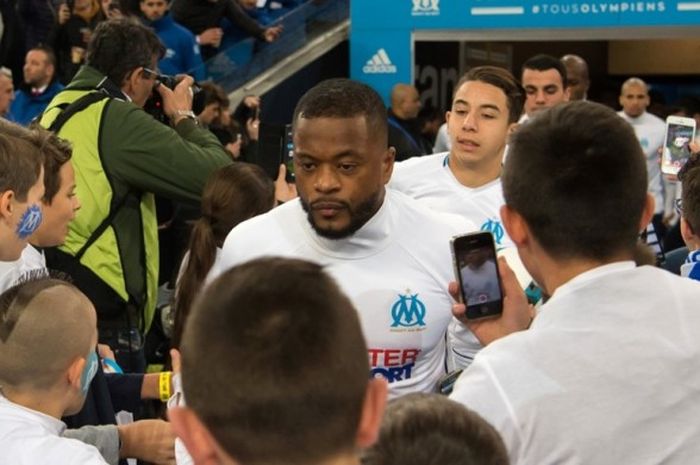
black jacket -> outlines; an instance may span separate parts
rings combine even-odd
[[[234,25],[238,26],[246,32],[255,37],[264,40],[264,29],[258,23],[245,13],[238,3],[234,0],[218,0],[214,2],[207,0],[174,0],[170,9],[174,20],[180,24],[186,27],[196,35],[198,35],[208,28],[220,27],[220,20],[225,17],[230,20]]]

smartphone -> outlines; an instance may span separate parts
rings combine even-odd
[[[666,120],[666,131],[662,154],[661,168],[663,173],[675,175],[678,173],[690,156],[690,152],[689,143],[694,140],[696,131],[696,121],[692,118],[676,116],[669,116]]]
[[[498,270],[495,243],[492,233],[488,232],[477,232],[456,237],[451,240],[451,245],[456,275],[460,290],[462,301],[466,306],[466,315],[468,319],[476,319],[496,316],[502,313],[503,305],[503,293]]]
[[[286,167],[286,181],[289,183],[295,183],[294,160],[294,148],[292,128],[292,124],[286,124],[284,134],[281,150],[282,152],[281,156],[282,162]]]
[[[254,155],[250,161],[257,164],[263,168],[274,181],[277,177],[281,161],[282,149],[282,142],[284,138],[285,130],[285,125],[270,124],[261,121],[259,125],[259,130],[258,151]]]
[[[455,371],[451,372],[441,377],[437,384],[438,388],[438,392],[443,395],[448,395],[452,393],[454,385],[459,377],[463,371],[462,369]]]

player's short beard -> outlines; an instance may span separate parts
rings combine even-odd
[[[380,208],[382,203],[383,189],[379,189],[363,201],[353,208],[345,202],[342,203],[349,213],[350,221],[348,225],[342,229],[325,229],[321,228],[316,224],[313,216],[312,209],[308,202],[301,196],[299,197],[302,207],[307,214],[307,220],[317,234],[322,237],[334,240],[344,239],[352,235],[368,222]]]

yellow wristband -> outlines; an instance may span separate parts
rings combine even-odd
[[[159,394],[161,402],[167,402],[171,396],[171,391],[172,391],[171,387],[172,371],[167,371],[165,372],[161,372],[159,376]]]

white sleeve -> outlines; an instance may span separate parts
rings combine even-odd
[[[62,463],[74,465],[108,465],[107,463],[97,449],[93,446],[82,443],[80,443],[80,446],[55,449],[53,453],[49,453],[46,457],[61,458],[61,460],[57,460],[58,463]]]
[[[462,323],[457,319],[453,317],[448,328],[448,338],[447,342],[448,354],[448,359],[450,368],[458,370],[467,368],[472,362],[475,356],[483,347],[471,331]]]
[[[180,438],[175,438],[175,459],[177,465],[192,465],[195,463]]]
[[[522,463],[521,458],[522,436],[514,410],[507,398],[506,394],[487,361],[479,357],[458,379],[451,394],[450,399],[460,403],[477,413],[497,430],[501,436],[510,456],[511,465]]]

